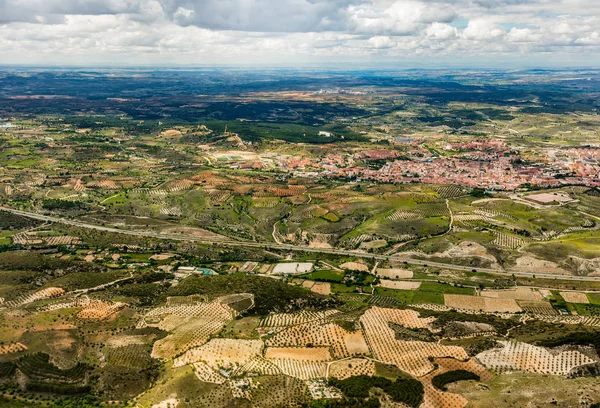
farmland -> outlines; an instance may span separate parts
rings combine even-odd
[[[600,316],[600,210],[597,100],[599,77],[595,70],[568,72],[517,71],[474,74],[449,70],[437,72],[294,72],[294,79],[277,71],[194,70],[38,71],[0,69],[0,76],[0,218],[0,406],[55,407],[79,406],[156,407],[285,407],[410,406],[423,408],[497,406],[589,406],[600,402],[597,383]]]
[[[366,378],[376,378],[382,364],[400,371],[403,381],[418,381],[420,399],[410,399],[415,390],[404,383],[398,390],[386,384],[383,398],[406,398],[424,407],[465,406],[469,399],[452,391],[465,381],[490,383],[496,377],[515,372],[557,376],[573,381],[598,361],[583,335],[574,334],[552,343],[526,339],[530,330],[535,332],[534,340],[546,338],[537,325],[575,323],[597,328],[591,315],[562,317],[559,308],[594,307],[596,294],[568,290],[507,285],[481,289],[476,279],[489,279],[487,274],[464,274],[460,281],[449,282],[447,275],[426,273],[427,269],[393,265],[373,266],[368,260],[332,259],[310,261],[315,270],[306,274],[270,274],[278,259],[270,264],[253,261],[204,264],[198,272],[181,274],[173,267],[170,274],[161,269],[182,262],[183,256],[165,251],[125,252],[117,248],[94,253],[93,268],[111,267],[98,275],[74,270],[58,278],[51,276],[42,290],[22,286],[22,293],[2,303],[5,316],[23,316],[24,324],[4,324],[9,329],[3,336],[2,356],[8,363],[30,355],[34,364],[43,364],[37,353],[51,353],[62,371],[78,363],[76,347],[84,347],[88,371],[100,370],[98,383],[88,383],[82,378],[55,383],[46,379],[34,380],[26,390],[32,398],[35,392],[80,393],[102,386],[107,396],[126,400],[142,393],[141,399],[164,395],[176,372],[197,388],[196,401],[227,404],[237,398],[266,400],[262,384],[289,384],[296,391],[269,396],[279,402],[288,398],[305,398],[312,381],[338,384],[343,399],[357,398],[336,381],[355,381]],[[60,269],[89,256],[91,250],[81,250],[61,259]],[[29,331],[32,324],[36,331],[60,329],[63,333],[44,337],[53,340],[44,345],[39,336]],[[38,253],[45,271],[55,267],[52,254]],[[317,285],[331,285],[332,292],[314,293]],[[373,293],[353,293],[357,287],[368,288],[373,284]],[[500,337],[517,327],[514,333],[520,340]],[[118,268],[128,264],[137,265],[126,273]],[[233,265],[250,272],[229,273]],[[217,275],[200,275],[204,270],[218,270]],[[5,256],[6,265],[14,265],[15,260]],[[264,276],[252,276],[253,271],[264,271]]]
[[[192,276],[184,279],[171,293],[165,292],[155,305],[140,307],[115,299],[109,301],[101,291],[73,298],[67,292],[53,289],[27,294],[10,304],[7,312],[28,308],[41,315],[32,321],[40,328],[50,319],[70,329],[85,324],[86,331],[74,330],[68,341],[87,345],[90,360],[99,352],[104,356],[97,368],[93,363],[84,370],[101,370],[100,383],[88,384],[81,375],[82,366],[71,374],[64,374],[59,385],[32,371],[27,392],[73,393],[101,386],[109,396],[126,399],[143,392],[140,401],[168,400],[168,390],[177,390],[177,399],[185,398],[186,392],[174,385],[183,380],[195,393],[194,400],[201,404],[228,403],[234,399],[263,399],[264,384],[273,384],[273,399],[303,398],[309,381],[323,381],[341,390],[342,398],[372,398],[367,383],[380,384],[387,398],[423,407],[455,406],[464,407],[469,400],[453,391],[465,380],[489,382],[509,372],[543,374],[570,378],[583,367],[598,362],[582,337],[564,338],[560,344],[537,345],[513,340],[496,340],[491,348],[483,349],[474,358],[459,341],[473,341],[480,336],[493,338],[512,325],[518,325],[516,311],[493,309],[489,313],[500,313],[503,317],[479,315],[468,303],[476,299],[486,302],[539,302],[554,292],[521,287],[483,291],[479,296],[459,294],[467,289],[433,282],[427,283],[426,290],[447,290],[445,297],[468,304],[452,312],[435,303],[418,303],[418,308],[369,306],[366,302],[357,309],[342,301],[337,308],[323,307],[328,303],[314,303],[313,308],[284,312],[266,296],[265,286],[279,287],[281,279],[260,278],[260,286],[243,285],[249,292],[232,292],[232,285],[241,285],[239,278],[212,276],[197,278]],[[3,357],[16,364],[44,365],[44,357],[35,353],[41,347],[28,336],[19,337],[17,325],[14,340],[2,348]],[[377,374],[381,363],[399,370],[395,380],[380,380]],[[45,351],[66,345],[65,340],[56,339]],[[294,387],[292,394],[285,394],[275,383]],[[270,307],[269,312],[256,314],[258,307]],[[45,367],[44,372],[69,369]],[[295,273],[286,287],[294,287]],[[310,289],[296,286],[310,297]],[[43,313],[60,313],[52,316],[43,317]],[[21,362],[22,356],[36,356]],[[359,383],[368,390],[359,392]],[[563,344],[570,344],[569,348],[559,349]]]

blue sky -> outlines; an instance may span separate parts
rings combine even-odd
[[[409,67],[414,66],[447,67],[471,66],[492,67],[533,66],[541,67],[598,66],[600,62],[600,1],[596,0],[0,0],[0,64],[83,65],[278,65],[288,66],[321,65],[342,67],[346,64],[370,66]]]

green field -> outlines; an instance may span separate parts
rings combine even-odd
[[[332,282],[342,282],[345,275],[344,271],[326,270],[320,270],[307,274],[298,276],[298,278],[306,279],[310,280]]]

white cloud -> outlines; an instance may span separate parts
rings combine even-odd
[[[197,0],[161,0],[164,12],[178,24],[183,26],[194,25],[204,28],[220,30],[252,31],[261,32],[303,32],[333,30],[343,30],[346,22],[346,13],[349,6],[359,3],[363,0]]]
[[[578,38],[575,42],[576,44],[589,45],[600,45],[600,34],[598,31],[594,31],[589,35],[585,37]]]
[[[88,15],[132,13],[138,12],[142,1],[138,0],[0,0],[0,23],[17,21],[26,22],[34,22],[38,21],[51,23],[60,22],[61,17],[69,14]]]
[[[463,30],[462,35],[466,40],[485,41],[492,40],[502,36],[506,34],[506,32],[502,27],[490,20],[486,19],[477,19],[469,21],[468,26]]]
[[[376,36],[369,39],[368,42],[371,47],[375,49],[386,49],[394,47],[397,43],[388,36]]]
[[[507,40],[512,42],[521,43],[533,42],[540,39],[540,35],[531,29],[527,28],[518,28],[514,27],[507,33]]]
[[[368,6],[354,6],[349,8],[351,27],[355,32],[362,33],[397,35],[407,35],[414,34],[424,29],[428,23],[439,21],[450,21],[457,16],[451,7],[436,7],[420,1],[404,0],[394,2],[386,7],[381,9],[375,8],[372,3]]]
[[[572,55],[585,53],[590,64],[600,62],[600,1],[593,0],[0,0],[0,63],[69,63],[81,61],[91,63],[167,63],[171,61],[190,63],[254,63],[346,60],[360,62],[416,58],[432,61],[431,56],[444,57],[454,61],[476,60],[482,56],[495,55],[514,56],[525,61],[562,61],[554,55]]]
[[[457,36],[457,29],[449,24],[439,23],[436,22],[432,24],[427,28],[426,33],[427,37],[439,40],[447,40],[453,38]]]

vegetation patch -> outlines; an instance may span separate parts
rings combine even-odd
[[[393,401],[403,403],[413,407],[418,407],[423,400],[424,393],[422,384],[418,381],[412,378],[399,378],[394,381],[384,377],[360,375],[362,376],[355,376],[340,380],[333,378],[328,381],[330,385],[341,390],[345,397],[365,399],[369,397],[372,388],[379,388],[389,395]]]
[[[315,281],[330,282],[342,282],[344,278],[345,273],[341,271],[327,270],[319,270],[309,274],[298,276],[301,278]]]
[[[480,380],[480,376],[476,374],[469,371],[463,370],[455,370],[434,376],[432,380],[432,384],[438,389],[443,391],[447,391],[446,385],[452,383],[460,381],[473,380],[478,381]]]
[[[42,207],[47,210],[81,210],[86,208],[86,206],[83,202],[65,200],[55,199],[48,199],[43,201]]]
[[[31,228],[41,225],[41,222],[33,219],[24,217],[5,211],[0,211],[0,230],[13,230]]]
[[[89,369],[87,365],[78,362],[74,367],[64,370],[60,369],[50,362],[50,356],[43,353],[36,353],[21,357],[16,363],[18,370],[27,378],[25,387],[29,390],[39,392],[47,392],[57,394],[77,394],[89,392],[90,388],[86,383],[86,373]]]
[[[570,333],[564,336],[556,338],[549,338],[538,342],[539,346],[550,347],[556,347],[567,344],[575,345],[588,346],[593,346],[597,352],[600,352],[600,332],[581,331],[579,332]]]
[[[167,295],[172,296],[206,295],[210,298],[237,293],[250,293],[254,294],[255,307],[251,309],[250,313],[262,315],[274,312],[291,312],[306,309],[321,308],[325,309],[334,307],[339,303],[331,298],[318,295],[301,287],[288,285],[278,280],[256,276],[233,275],[229,276],[213,276],[191,277],[184,280],[178,285],[169,289]]]

